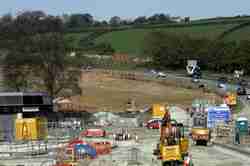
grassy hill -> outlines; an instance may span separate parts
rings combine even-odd
[[[148,33],[153,31],[162,30],[170,33],[183,34],[187,34],[194,37],[201,38],[208,38],[213,39],[217,37],[226,30],[227,30],[235,26],[237,24],[230,24],[226,25],[207,25],[201,26],[179,27],[173,28],[175,27],[167,28],[145,29],[141,29],[118,31],[107,33],[99,37],[95,40],[98,44],[98,42],[103,42],[107,41],[108,42],[119,52],[134,54],[138,55],[142,53],[142,47],[144,39],[147,34]]]
[[[153,31],[162,30],[170,33],[183,34],[187,34],[193,37],[202,38],[206,38],[215,39],[225,32],[229,31],[233,28],[250,21],[250,17],[244,17],[240,18],[238,17],[236,18],[219,18],[201,20],[193,21],[190,23],[177,23],[171,24],[145,25],[127,26],[112,28],[96,28],[72,30],[67,34],[67,38],[68,37],[74,38],[73,45],[77,45],[80,40],[88,40],[90,39],[97,43],[104,42],[109,42],[117,52],[126,53],[133,55],[142,55],[142,48],[145,37],[148,33]],[[230,34],[225,37],[225,40],[241,40],[250,39],[250,25],[242,29],[237,30]]]

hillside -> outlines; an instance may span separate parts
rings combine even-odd
[[[182,23],[151,25],[145,25],[125,26],[113,28],[96,28],[82,29],[72,30],[66,35],[71,38],[75,40],[71,43],[78,48],[81,47],[80,41],[87,41],[92,40],[96,43],[105,42],[109,42],[117,52],[126,53],[133,55],[142,55],[142,50],[143,42],[145,37],[148,33],[153,31],[162,30],[171,33],[181,34],[185,34],[189,35],[193,37],[202,38],[216,39],[225,32],[229,31],[235,27],[250,21],[250,17],[242,17],[244,18],[224,19],[226,18],[217,19],[197,20],[190,23]],[[235,31],[225,37],[225,40],[241,40],[250,39],[250,26],[246,26],[246,27]]]
[[[208,38],[213,39],[217,37],[222,33],[227,30],[237,25],[238,24],[229,24],[225,25],[221,24],[223,25],[211,25],[183,27],[178,27],[174,28],[174,27],[167,28],[145,29],[141,29],[118,31],[107,33],[99,37],[94,41],[99,42],[108,42],[119,52],[134,54],[138,55],[142,53],[142,47],[144,39],[147,33],[154,31],[161,30],[171,33],[182,34],[186,34],[194,37],[201,38]]]

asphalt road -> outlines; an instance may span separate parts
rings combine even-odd
[[[191,150],[193,161],[195,166],[248,166],[250,165],[250,161],[247,157],[239,155],[236,153],[228,150],[222,149],[218,147],[213,146],[213,147],[196,146],[192,146]]]

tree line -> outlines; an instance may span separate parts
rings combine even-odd
[[[248,74],[250,74],[250,41],[246,40],[238,41],[213,40],[204,38],[195,38],[185,34],[179,35],[171,33],[167,33],[162,31],[158,31],[156,32],[152,32],[147,35],[144,41],[144,53],[152,58],[152,66],[159,69],[184,69],[187,64],[187,60],[194,59],[198,60],[200,67],[204,70],[208,70],[216,72],[222,72],[231,73],[235,70],[245,69],[243,70]]]
[[[4,85],[8,91],[28,91],[34,89],[47,91],[52,97],[61,96],[68,96],[71,94],[77,94],[82,93],[78,83],[80,76],[79,66],[81,65],[78,55],[73,55],[70,45],[70,41],[67,41],[64,36],[64,25],[59,17],[51,16],[39,11],[34,11],[32,12],[28,11],[20,14],[15,17],[8,15],[6,15],[0,19],[0,53],[2,60],[1,65],[3,69]]]

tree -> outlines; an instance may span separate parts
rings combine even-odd
[[[198,39],[189,37],[191,36],[185,35],[178,35],[167,33],[160,31],[156,31],[158,32],[152,32],[147,35],[145,40],[144,47],[144,53],[149,56],[152,57],[154,67],[159,68],[170,68],[174,69],[185,68],[188,59],[196,59],[201,62],[206,63],[203,61],[204,57],[203,53],[204,54],[206,55],[207,51],[207,46],[210,41],[203,39]]]
[[[20,53],[16,52],[12,52],[5,57],[3,65],[2,64],[3,70],[3,78],[4,78],[3,82],[6,87],[8,90],[9,91],[16,91],[18,92],[27,90],[30,85],[29,78],[27,77],[31,74],[31,70],[27,69],[28,68],[23,65],[23,60],[21,59],[16,59],[21,57]]]
[[[144,16],[139,16],[141,17],[137,17],[134,21],[134,24],[143,24],[147,22],[147,18]]]
[[[67,27],[72,28],[77,28],[87,26],[93,25],[94,21],[93,16],[87,13],[85,14],[73,14],[71,15],[67,24]]]
[[[78,80],[80,76],[79,65],[80,65],[77,60],[77,57],[73,57],[69,56],[69,52],[67,48],[67,44],[64,39],[62,34],[58,33],[50,33],[46,34],[33,36],[31,45],[33,49],[29,56],[32,61],[32,63],[27,62],[29,66],[31,66],[34,70],[34,75],[38,77],[42,80],[42,84],[45,88],[45,89],[51,96],[55,97],[59,95],[64,95],[65,91],[72,90],[72,93],[80,93],[78,86]]]
[[[0,40],[0,50],[7,50],[4,59],[4,76],[5,84],[11,89],[18,91],[22,91],[28,89],[32,89],[34,85],[40,89],[44,89],[46,91],[53,97],[64,95],[68,95],[70,90],[72,95],[81,93],[80,89],[78,85],[78,80],[80,75],[79,66],[79,61],[78,56],[69,57],[71,49],[68,47],[69,45],[65,39],[62,32],[60,19],[51,16],[47,16],[41,20],[42,19],[37,19],[40,14],[32,15],[29,13],[15,18],[8,27],[11,28],[6,32],[3,24],[0,24],[0,34],[2,34]],[[33,78],[40,80],[34,84]],[[9,70],[14,68],[17,70]]]
[[[120,25],[121,21],[121,18],[117,16],[115,16],[111,18],[109,22],[110,25],[115,26]]]
[[[168,23],[172,22],[170,15],[166,15],[162,13],[158,14],[155,14],[152,16],[148,18],[148,21],[151,23],[155,24],[164,23]]]
[[[243,69],[248,75],[250,72],[250,65],[249,67],[250,59],[250,41],[244,40],[240,42],[237,49],[236,54],[234,54],[233,58],[232,56],[232,61],[233,61],[235,66],[236,64],[238,68],[236,69]]]

